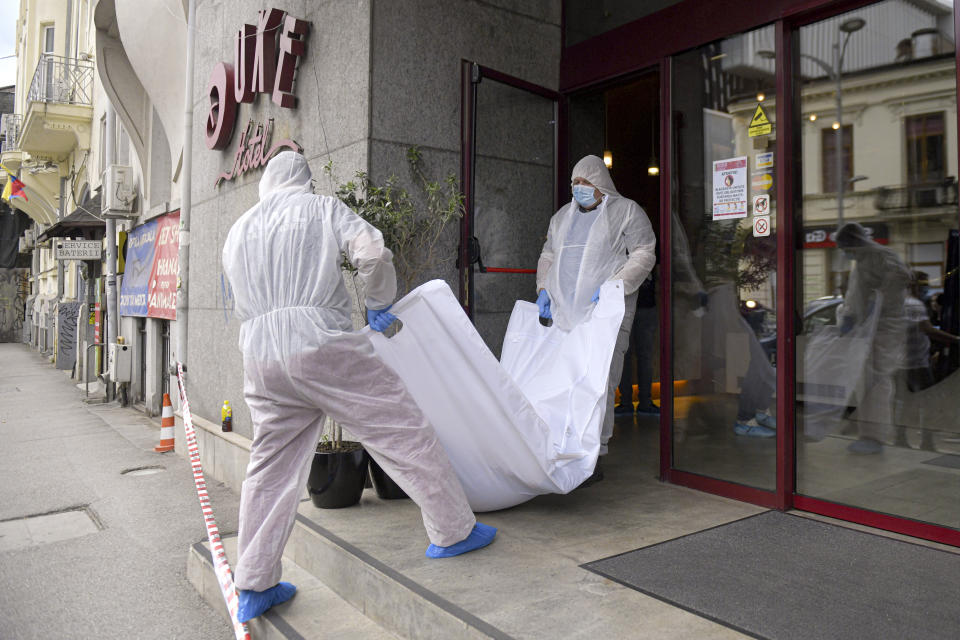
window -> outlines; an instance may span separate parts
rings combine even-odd
[[[837,184],[837,155],[836,150],[837,130],[828,128],[821,131],[821,156],[822,178],[822,192],[830,193],[839,191]],[[843,170],[842,177],[848,186],[844,189],[849,191],[849,181],[853,176],[853,130],[851,125],[843,125],[842,130],[842,160]]]
[[[53,58],[55,51],[54,46],[55,42],[54,33],[54,25],[43,26],[43,57],[46,61],[44,67],[44,96],[45,100],[52,100],[55,96],[55,72],[56,68]]]
[[[945,133],[944,114],[942,112],[906,117],[905,124],[908,182],[912,185],[935,183],[943,181],[946,176],[945,147]]]
[[[43,53],[45,55],[53,55],[55,52],[54,43],[55,45],[55,31],[53,25],[43,26],[43,33],[44,35],[43,40],[44,44]]]

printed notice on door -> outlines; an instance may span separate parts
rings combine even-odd
[[[745,156],[713,162],[713,221],[720,220],[746,217],[748,212],[747,201],[747,166],[748,158]]]

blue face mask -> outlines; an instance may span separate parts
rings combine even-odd
[[[595,187],[581,184],[577,184],[572,187],[573,198],[581,207],[588,208],[592,206],[597,202],[597,198],[595,196]]]

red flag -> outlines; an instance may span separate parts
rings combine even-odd
[[[26,201],[28,201],[24,191],[25,186],[19,179],[11,175],[10,177],[11,183],[11,189],[10,198],[14,198],[18,197],[22,198]]]

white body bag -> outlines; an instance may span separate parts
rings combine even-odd
[[[399,374],[437,432],[475,512],[508,508],[544,493],[568,493],[591,475],[596,464],[611,359],[624,312],[623,286],[619,280],[603,284],[599,301],[589,318],[568,332],[540,325],[537,304],[517,300],[507,328],[500,362],[489,349],[444,281],[435,280],[422,285],[394,304],[391,310],[403,323],[402,329],[390,338],[366,328],[377,354]]]

